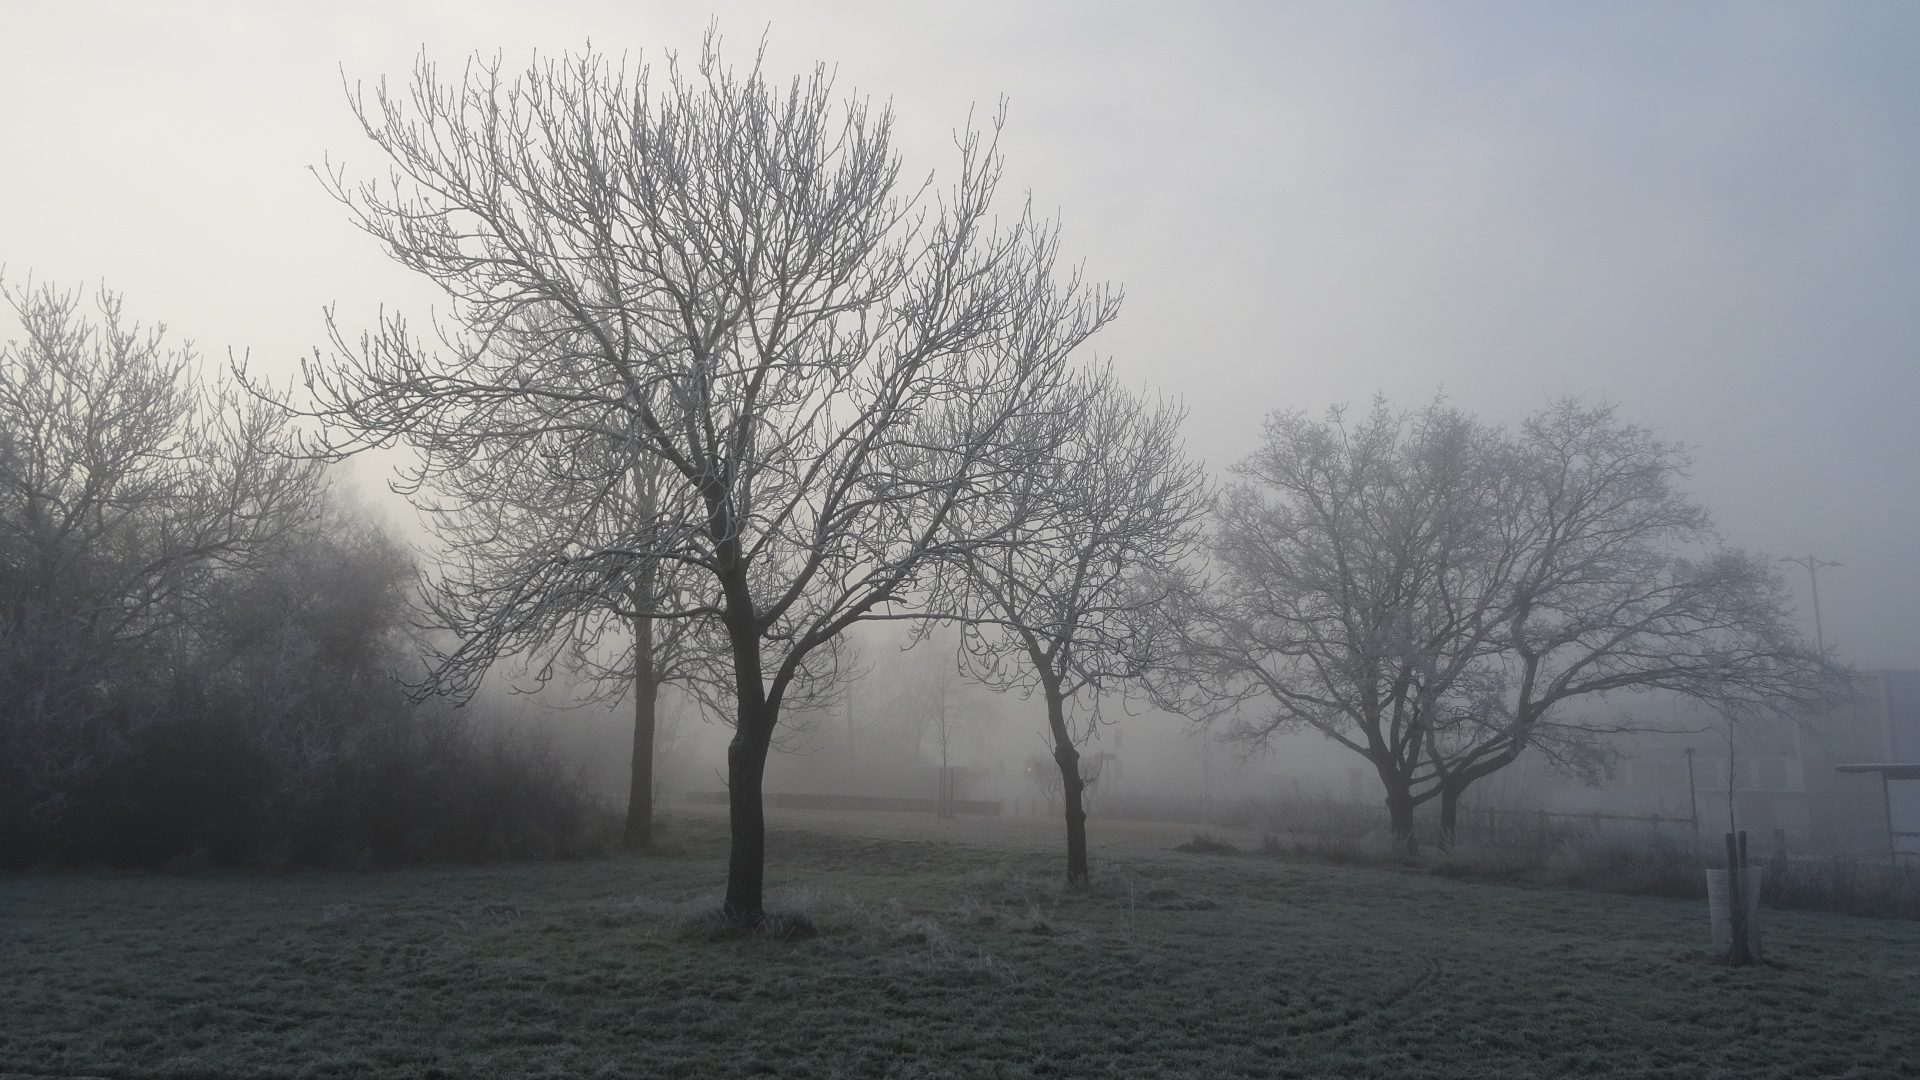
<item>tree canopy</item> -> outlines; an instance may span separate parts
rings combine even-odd
[[[717,620],[726,635],[736,722],[728,769],[734,835],[726,911],[744,922],[760,918],[763,864],[761,774],[783,701],[819,679],[844,628],[908,597],[929,560],[983,539],[955,528],[965,505],[1003,491],[1042,448],[1025,444],[1075,348],[1115,314],[1118,296],[1056,272],[1057,233],[1024,213],[1001,226],[990,216],[1001,164],[991,136],[964,130],[950,183],[902,187],[888,112],[836,97],[823,68],[781,87],[724,63],[711,39],[691,71],[670,58],[663,73],[591,53],[538,62],[516,78],[481,60],[450,82],[423,59],[405,93],[354,99],[367,134],[394,166],[389,182],[350,183],[338,168],[325,173],[331,189],[400,264],[429,278],[451,298],[451,317],[428,342],[395,315],[357,341],[342,333],[308,367],[312,414],[328,424],[333,453],[401,439],[421,455],[404,488],[428,503],[469,501],[472,487],[531,470],[564,471],[567,504],[581,514],[613,497],[640,460],[662,480],[646,511],[569,536],[557,556],[578,573],[617,575],[636,565],[671,565],[698,578],[646,617]]]
[[[1466,787],[1534,749],[1569,771],[1595,778],[1605,766],[1606,736],[1649,725],[1632,717],[1574,706],[1619,694],[1657,690],[1704,698],[1734,697],[1776,708],[1810,708],[1836,689],[1840,673],[1797,634],[1783,583],[1770,560],[1721,545],[1706,511],[1677,486],[1689,461],[1681,448],[1616,417],[1611,407],[1562,400],[1505,433],[1438,403],[1410,414],[1381,403],[1357,422],[1338,409],[1319,422],[1296,412],[1271,416],[1261,450],[1241,463],[1213,540],[1219,577],[1209,613],[1192,639],[1193,657],[1228,700],[1265,702],[1265,711],[1243,716],[1234,735],[1257,742],[1284,730],[1315,729],[1369,760],[1384,784],[1395,833],[1411,841],[1415,806],[1438,796],[1444,834]]]

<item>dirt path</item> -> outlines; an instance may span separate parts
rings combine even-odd
[[[1064,821],[1058,817],[1028,816],[962,816],[944,819],[924,813],[817,810],[767,808],[766,816],[768,827],[900,841],[941,841],[983,848],[1025,852],[1059,852],[1065,857]],[[1244,830],[1163,822],[1118,821],[1090,818],[1087,824],[1090,858],[1125,859],[1151,853],[1163,853],[1201,831],[1248,851],[1259,846],[1260,834]],[[713,804],[680,804],[672,806],[672,814],[726,825],[727,807]]]

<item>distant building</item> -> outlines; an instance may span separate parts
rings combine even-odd
[[[1807,795],[1813,813],[1811,847],[1817,850],[1841,850],[1866,854],[1886,854],[1889,840],[1888,797],[1879,773],[1840,773],[1835,766],[1859,763],[1906,763],[1920,765],[1920,670],[1893,670],[1864,673],[1853,704],[1814,724],[1804,741],[1808,749]]]
[[[1852,701],[1822,716],[1787,718],[1746,726],[1734,733],[1730,752],[1726,721],[1708,708],[1687,702],[1673,703],[1675,727],[1690,729],[1682,733],[1643,734],[1621,742],[1622,758],[1612,779],[1597,789],[1560,780],[1539,785],[1539,805],[1564,812],[1593,811],[1691,821],[1696,805],[1702,834],[1717,835],[1726,830],[1730,816],[1760,844],[1805,852],[1886,856],[1889,850],[1889,795],[1878,772],[1838,772],[1836,766],[1860,763],[1920,765],[1920,669],[1863,672]]]

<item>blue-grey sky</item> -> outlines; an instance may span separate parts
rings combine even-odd
[[[1389,397],[1416,406],[1439,392],[1487,419],[1512,421],[1558,394],[1600,397],[1698,450],[1691,484],[1734,544],[1845,562],[1821,577],[1827,638],[1863,667],[1920,667],[1920,63],[1920,5],[1885,3],[1572,4],[600,3],[56,4],[0,0],[0,248],[9,281],[108,282],[144,320],[164,322],[212,356],[248,349],[256,367],[284,371],[322,338],[321,308],[337,303],[344,324],[369,323],[381,303],[421,311],[433,297],[382,258],[305,170],[329,155],[363,176],[381,167],[346,110],[340,79],[404,78],[419,50],[448,65],[479,49],[522,66],[534,50],[695,51],[710,15],[742,61],[765,32],[769,69],[784,76],[825,60],[844,89],[891,100],[913,169],[948,167],[951,129],[1006,96],[1009,190],[1064,218],[1066,250],[1128,291],[1124,316],[1097,344],[1128,376],[1186,399],[1191,449],[1221,467],[1252,450],[1265,412]]]

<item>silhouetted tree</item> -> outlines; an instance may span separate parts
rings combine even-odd
[[[1056,233],[1024,216],[996,231],[987,217],[1001,168],[994,146],[972,130],[959,135],[959,170],[949,189],[900,192],[889,116],[856,100],[836,109],[824,69],[783,89],[723,64],[710,41],[691,74],[671,64],[662,80],[591,54],[539,63],[515,81],[481,60],[451,85],[423,60],[406,95],[354,102],[369,137],[392,159],[394,183],[351,186],[338,171],[326,175],[335,193],[401,264],[426,276],[452,297],[452,316],[434,348],[393,317],[356,345],[335,332],[336,354],[308,368],[317,413],[334,427],[334,452],[401,438],[422,455],[405,488],[430,502],[440,484],[535,441],[580,470],[566,496],[625,485],[639,461],[661,479],[656,503],[569,557],[613,575],[651,564],[689,573],[685,588],[638,617],[717,620],[726,636],[736,730],[728,754],[732,840],[725,912],[745,923],[761,918],[764,865],[762,775],[784,701],[827,676],[833,644],[845,627],[909,596],[928,560],[984,538],[954,531],[955,513],[1013,483],[1027,449],[1007,444],[1061,378],[1068,353],[1115,314],[1116,298],[1054,275]]]
[[[1336,409],[1321,423],[1291,412],[1269,418],[1262,449],[1235,468],[1244,481],[1226,500],[1213,546],[1220,570],[1210,614],[1190,643],[1195,662],[1229,701],[1266,700],[1271,711],[1242,719],[1233,735],[1256,742],[1286,730],[1315,729],[1368,759],[1385,785],[1393,832],[1412,846],[1415,807],[1438,796],[1443,837],[1453,832],[1459,798],[1468,786],[1535,748],[1567,771],[1597,779],[1606,762],[1605,737],[1648,725],[1571,705],[1626,692],[1658,690],[1715,699],[1731,694],[1785,709],[1817,703],[1836,686],[1837,673],[1793,629],[1786,591],[1769,560],[1719,547],[1706,511],[1675,487],[1688,461],[1681,448],[1616,419],[1611,408],[1565,401],[1531,417],[1511,436],[1437,404],[1408,416],[1380,403],[1358,424]]]
[[[1148,405],[1115,383],[1109,371],[1084,372],[1063,390],[1061,408],[1046,421],[1061,427],[1057,448],[1037,460],[1003,499],[970,507],[992,541],[965,548],[943,605],[962,613],[963,653],[972,674],[997,689],[1039,694],[1044,703],[1054,765],[1060,773],[1067,835],[1067,879],[1076,885],[1088,879],[1083,776],[1078,747],[1095,730],[1101,696],[1137,684],[1170,663],[1178,639],[1170,620],[1186,578],[1185,564],[1198,545],[1209,494],[1201,467],[1183,457],[1178,430],[1184,412],[1171,404]]]

